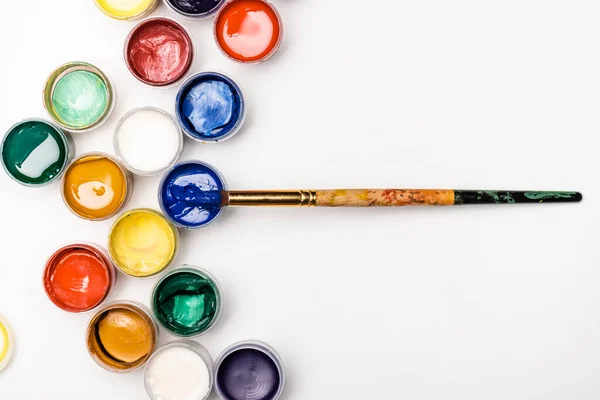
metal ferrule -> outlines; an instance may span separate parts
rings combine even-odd
[[[312,207],[316,206],[316,190],[297,190],[295,191],[229,191],[227,195],[227,200],[226,204],[229,206],[270,206],[293,207]]]

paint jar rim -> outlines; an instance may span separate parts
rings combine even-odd
[[[159,279],[155,284],[152,289],[150,297],[150,307],[155,320],[158,324],[172,335],[177,337],[189,339],[201,336],[210,331],[217,323],[221,317],[223,306],[223,291],[218,281],[214,276],[214,275],[205,269],[195,265],[187,264],[183,264],[173,269]],[[157,294],[157,290],[162,283],[170,277],[174,275],[187,272],[194,274],[202,278],[210,280],[213,284],[217,301],[217,310],[211,322],[202,332],[186,335],[175,332],[168,326],[164,324],[155,308],[155,304],[154,300]]]
[[[93,0],[98,9],[104,14],[116,20],[124,21],[131,20],[135,20],[143,17],[150,14],[157,8],[159,1],[157,0],[152,0],[148,7],[139,13],[129,17],[121,17],[114,15],[110,13],[101,6],[98,0]]]
[[[217,46],[224,56],[233,61],[242,64],[257,64],[268,60],[279,50],[284,36],[284,29],[282,17],[278,10],[272,3],[267,0],[257,0],[261,1],[271,8],[277,18],[277,20],[279,27],[279,31],[278,40],[271,51],[261,59],[249,61],[240,60],[227,53],[222,47],[219,40],[217,25],[222,13],[224,12],[227,6],[241,0],[226,0],[215,17],[213,28],[213,36]]]
[[[167,179],[171,173],[180,167],[191,164],[195,164],[203,166],[211,170],[220,180],[223,185],[222,191],[227,191],[228,187],[226,182],[220,172],[211,164],[198,160],[187,160],[176,164],[164,173],[163,177],[162,177],[158,187],[158,201],[162,212],[169,221],[178,228],[192,230],[203,228],[211,224],[221,216],[225,207],[221,206],[216,216],[212,220],[197,226],[187,226],[176,221],[170,216],[164,203],[162,192]]]
[[[46,260],[42,275],[42,283],[45,292],[49,300],[57,307],[62,310],[70,313],[81,314],[90,313],[99,307],[107,301],[115,285],[117,273],[114,265],[105,249],[98,245],[90,242],[80,241],[76,242],[68,242],[55,249],[52,253]],[[107,290],[102,299],[95,305],[87,309],[76,309],[67,307],[56,300],[51,293],[47,284],[48,275],[52,266],[51,262],[62,253],[68,250],[75,249],[82,247],[87,247],[91,248],[96,256],[101,259],[102,263],[106,270],[109,283]]]
[[[147,377],[148,369],[152,363],[153,359],[163,351],[173,348],[181,347],[192,351],[202,358],[208,368],[209,378],[209,388],[205,396],[199,399],[194,400],[206,400],[212,392],[214,384],[214,364],[212,358],[207,350],[203,346],[196,342],[191,340],[180,339],[178,340],[172,341],[156,349],[156,350],[148,360],[144,368],[144,387],[149,398],[153,400],[159,400],[159,398],[153,395],[148,385],[148,381]]]
[[[94,65],[90,63],[82,61],[72,61],[63,64],[56,68],[48,77],[44,85],[43,94],[43,104],[45,109],[51,120],[63,129],[72,133],[85,133],[93,130],[103,125],[111,115],[115,107],[116,99],[116,91],[115,86],[110,78],[104,72]],[[94,73],[101,78],[106,88],[107,94],[107,106],[102,115],[98,120],[88,126],[80,127],[72,127],[65,124],[53,113],[52,94],[57,83],[65,76],[72,72],[78,71],[82,70]]]
[[[84,153],[72,160],[65,170],[61,180],[61,196],[65,205],[73,214],[82,219],[92,221],[100,221],[109,219],[121,212],[130,199],[133,189],[133,178],[131,174],[121,163],[116,157],[104,152],[95,151]],[[122,202],[122,204],[111,213],[102,217],[90,217],[81,215],[74,209],[71,206],[68,202],[65,196],[65,187],[67,174],[71,167],[80,160],[87,157],[91,157],[93,156],[106,158],[115,163],[123,174],[125,181],[125,196]]]
[[[195,14],[187,13],[181,10],[179,10],[172,4],[171,4],[169,0],[163,0],[163,2],[167,7],[169,9],[176,14],[181,17],[189,21],[197,21],[211,18],[212,17],[219,12],[223,5],[226,1],[222,0],[219,0],[219,4],[209,11],[205,13],[199,14]]]
[[[133,77],[139,82],[148,87],[159,89],[165,89],[174,87],[185,79],[190,74],[194,67],[196,62],[196,46],[194,38],[190,30],[180,22],[171,17],[163,16],[153,16],[142,19],[134,26],[126,37],[123,49],[123,54],[125,65]],[[184,32],[189,40],[190,52],[190,57],[187,63],[188,64],[185,71],[178,78],[163,84],[157,84],[143,79],[135,73],[129,62],[128,50],[131,39],[138,29],[147,23],[153,21],[159,21],[161,20],[165,20],[174,24]]]
[[[219,398],[223,400],[231,400],[223,392],[219,383],[218,376],[220,367],[227,357],[239,350],[251,349],[259,351],[267,355],[273,361],[277,368],[280,377],[280,381],[278,389],[274,396],[270,400],[278,400],[284,391],[286,376],[285,366],[281,358],[275,349],[263,341],[257,340],[244,340],[235,343],[226,348],[217,358],[214,365],[214,372],[215,380],[214,389]]]
[[[4,357],[0,361],[0,372],[6,368],[9,364],[11,360],[14,353],[15,341],[13,332],[11,327],[6,318],[0,313],[0,323],[4,328],[6,332],[7,338],[8,340],[7,351]]]
[[[159,338],[159,329],[149,309],[143,304],[137,301],[123,300],[115,300],[110,302],[106,303],[94,312],[88,321],[85,332],[85,344],[91,357],[95,362],[98,365],[106,371],[118,373],[127,373],[137,371],[143,367],[156,350]],[[124,308],[134,312],[141,316],[149,325],[152,331],[153,336],[152,347],[144,360],[137,365],[131,368],[122,370],[111,368],[100,360],[93,354],[89,344],[89,337],[97,318],[103,314],[104,312],[120,308]]]
[[[184,134],[189,138],[195,141],[203,143],[218,143],[226,141],[238,133],[245,121],[247,112],[246,107],[246,100],[242,88],[236,80],[224,73],[216,71],[205,71],[189,76],[179,87],[175,100],[175,116]],[[214,138],[200,137],[196,136],[195,133],[189,131],[183,121],[183,117],[180,111],[180,105],[182,95],[195,80],[200,78],[216,76],[224,81],[232,87],[238,93],[240,100],[240,112],[237,120],[233,128],[227,133],[225,135]]]
[[[177,120],[165,110],[156,107],[146,106],[135,108],[128,112],[120,119],[115,127],[113,137],[113,146],[116,156],[126,169],[134,174],[142,176],[154,176],[163,173],[172,167],[177,162],[181,155],[183,150],[183,135],[181,127]],[[178,132],[178,149],[174,158],[165,166],[158,170],[147,172],[149,171],[141,171],[134,168],[127,162],[121,152],[118,142],[118,138],[120,129],[125,120],[132,115],[141,111],[153,111],[158,112],[169,118],[175,126]]]
[[[117,269],[126,275],[136,278],[141,279],[151,278],[161,274],[172,266],[179,253],[180,243],[180,234],[175,225],[160,211],[152,208],[135,208],[122,212],[111,226],[108,237],[109,247],[108,252],[110,259]],[[115,229],[119,223],[121,221],[132,214],[138,212],[145,212],[153,214],[164,220],[172,231],[174,239],[174,248],[173,253],[168,263],[163,268],[148,275],[139,276],[132,274],[119,265],[111,250],[112,237]]]
[[[41,187],[46,186],[60,179],[73,159],[75,151],[74,143],[71,136],[68,131],[63,130],[59,125],[51,121],[41,118],[32,117],[24,119],[12,125],[6,132],[0,144],[0,162],[6,174],[14,181],[25,187]],[[33,184],[20,181],[10,173],[3,157],[5,142],[10,134],[18,127],[29,122],[36,122],[43,123],[53,128],[59,135],[63,141],[65,148],[65,158],[64,162],[56,176],[46,182],[38,184]]]

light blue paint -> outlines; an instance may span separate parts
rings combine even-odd
[[[219,141],[230,137],[238,131],[244,119],[245,108],[242,94],[240,88],[230,78],[218,73],[209,72],[195,75],[186,81],[177,95],[176,104],[177,118],[185,133],[193,139],[204,141]]]

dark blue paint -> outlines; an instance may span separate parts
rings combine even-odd
[[[187,80],[179,91],[176,98],[176,112],[178,120],[185,132],[194,139],[206,141],[219,141],[234,134],[239,128],[243,120],[244,114],[244,100],[240,89],[236,83],[226,76],[218,73],[208,72],[195,75]]]
[[[225,182],[216,170],[207,164],[197,161],[188,161],[177,165],[167,172],[159,188],[159,200],[160,206],[167,218],[180,227],[193,229],[207,225],[221,214],[222,191],[226,189]]]
[[[215,12],[224,0],[168,0],[171,5],[178,11],[185,14],[190,14],[190,16],[204,16],[209,14]]]

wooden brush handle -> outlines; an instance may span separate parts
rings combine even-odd
[[[416,205],[431,206],[449,206],[455,204],[454,190],[422,190],[400,189],[350,189],[348,190],[318,190],[316,193],[316,206],[321,207],[368,207],[391,206],[412,206]]]

